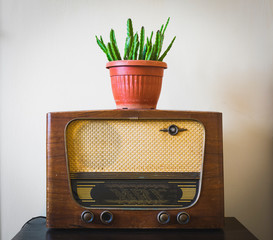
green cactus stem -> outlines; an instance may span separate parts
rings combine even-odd
[[[171,48],[176,38],[176,35],[171,42],[168,47],[162,55],[158,60],[159,61],[163,61],[163,60]]]
[[[132,20],[129,18],[127,21],[127,36],[125,41],[123,59],[126,60],[146,60],[163,61],[167,54],[170,50],[176,38],[174,37],[164,53],[160,56],[163,47],[164,35],[170,20],[170,16],[167,20],[165,25],[163,24],[161,25],[160,30],[156,31],[155,39],[153,44],[153,31],[151,32],[150,37],[146,37],[146,44],[145,41],[145,29],[142,25],[141,30],[139,36],[138,33],[134,33],[133,28]],[[122,60],[121,55],[117,43],[114,30],[111,28],[110,35],[110,42],[106,45],[103,40],[101,35],[99,39],[96,35],[96,41],[98,45],[101,49],[106,55],[108,61],[113,61]]]

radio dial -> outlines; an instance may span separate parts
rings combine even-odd
[[[189,214],[185,212],[181,212],[177,214],[177,219],[178,223],[183,224],[187,224],[189,222],[190,218]]]
[[[163,211],[161,212],[157,215],[157,219],[159,223],[163,224],[167,224],[170,220],[170,216],[167,212]]]
[[[101,218],[102,223],[107,224],[111,223],[113,220],[113,214],[109,211],[103,211],[100,216],[100,220]]]
[[[88,211],[84,211],[81,216],[81,218],[84,222],[89,223],[91,223],[92,222],[94,218],[94,214],[92,212]]]

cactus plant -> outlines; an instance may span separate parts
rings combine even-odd
[[[164,35],[167,27],[169,23],[170,17],[169,17],[165,25],[163,24],[160,29],[156,32],[155,37],[155,41],[153,44],[152,40],[153,36],[153,32],[151,32],[150,38],[146,37],[146,44],[145,41],[145,30],[143,26],[141,28],[140,35],[136,32],[135,34],[133,31],[133,27],[132,20],[129,18],[127,21],[127,36],[125,42],[124,52],[123,59],[126,60],[146,60],[163,61],[163,60],[171,48],[176,38],[175,36],[171,42],[168,46],[166,50],[161,54],[164,39]],[[95,35],[97,43],[104,53],[106,54],[108,61],[114,61],[121,60],[121,56],[117,44],[114,30],[111,28],[110,35],[110,41],[106,45],[103,40],[101,35],[99,39],[96,35]]]

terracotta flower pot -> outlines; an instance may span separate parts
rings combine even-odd
[[[117,109],[155,109],[160,95],[163,75],[163,71],[167,68],[167,64],[163,62],[157,61],[135,60],[123,60],[119,61],[112,61],[107,63],[106,66],[110,71],[111,82],[113,94],[116,103]]]

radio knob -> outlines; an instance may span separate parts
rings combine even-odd
[[[157,219],[160,224],[167,224],[170,220],[170,216],[167,212],[163,211],[159,213],[158,212]]]
[[[91,223],[92,222],[94,218],[94,214],[92,212],[88,211],[84,211],[83,213],[82,211],[81,218],[82,220],[87,223]]]
[[[168,131],[170,135],[176,135],[178,132],[178,127],[175,125],[171,125],[170,127],[169,125]]]
[[[107,224],[111,223],[113,220],[113,214],[109,211],[103,211],[100,216],[100,220],[101,218],[102,223]]]
[[[189,222],[190,218],[189,214],[185,212],[181,212],[177,214],[177,219],[178,223],[183,224],[187,224]]]
[[[188,131],[186,130],[188,129],[183,128],[179,128],[175,125],[173,125],[175,124],[171,125],[166,129],[160,129],[160,131],[167,132],[171,135],[174,136],[178,134],[178,132]]]

